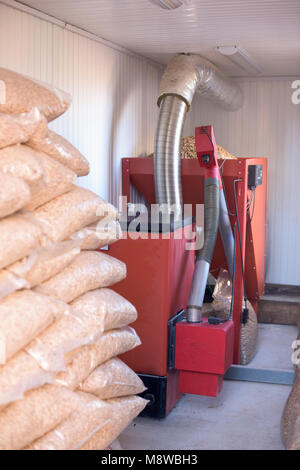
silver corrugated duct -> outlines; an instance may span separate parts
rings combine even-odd
[[[208,275],[217,236],[219,223],[220,201],[220,192],[219,183],[217,178],[209,178],[205,180],[205,186],[204,193],[205,197],[204,202],[204,247],[196,253],[196,261],[193,279],[187,306],[187,322],[201,322],[202,316],[202,309]]]
[[[243,102],[243,96],[239,87],[212,64],[198,55],[188,54],[180,54],[173,58],[167,67],[161,81],[158,102],[160,113],[155,139],[154,156],[154,172],[156,196],[156,202],[160,204],[166,204],[170,214],[175,210],[177,216],[182,213],[182,203],[180,153],[180,146],[185,116],[186,112],[191,106],[195,91],[217,103],[224,108],[230,110],[235,110],[241,107]],[[210,263],[211,259],[207,259],[206,253],[213,253],[219,220],[220,198],[219,193],[214,185],[213,195],[209,200],[215,204],[213,209],[206,210],[204,223],[205,227],[205,243],[203,248],[197,255],[193,282],[190,294],[187,315],[187,319],[192,322],[201,321],[201,311]],[[231,259],[232,237],[230,237],[228,222],[229,218],[222,211],[221,220],[221,232],[227,246],[225,249],[230,271],[232,266]],[[225,199],[221,196],[221,206],[223,211]],[[206,195],[210,192],[209,188],[205,188]]]
[[[164,96],[171,95],[175,95],[181,97],[187,104],[190,109],[195,92],[197,91],[202,95],[215,102],[224,108],[232,111],[240,108],[243,103],[243,95],[239,86],[220,71],[210,62],[197,55],[191,54],[179,54],[172,59],[168,65],[163,75],[160,85],[158,104],[160,104]]]
[[[180,98],[176,96],[166,96],[161,103],[158,124],[155,139],[154,164],[156,203],[161,204],[166,204],[169,213],[171,213],[173,208],[176,215],[181,216],[182,208],[181,185],[180,156],[180,149],[182,133],[186,114],[187,106],[185,102]]]
[[[224,189],[220,189],[220,218],[219,227],[222,241],[224,249],[228,267],[232,279],[233,276],[234,249],[234,239],[232,229],[228,212],[227,204],[225,196]]]
[[[185,116],[190,107],[196,91],[216,102],[226,109],[234,110],[239,108],[243,101],[243,96],[239,87],[212,64],[198,55],[181,54],[174,57],[167,66],[161,81],[158,102],[160,109],[158,124],[156,132],[154,150],[154,169],[156,200],[157,204],[167,204],[171,213],[175,203],[177,214],[181,214],[182,197],[181,192],[180,163],[180,146]]]

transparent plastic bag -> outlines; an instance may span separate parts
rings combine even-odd
[[[112,411],[111,405],[89,394],[81,392],[76,392],[79,399],[79,404],[76,410],[63,421],[54,429],[29,445],[25,450],[77,450],[88,440],[105,425],[110,422]]]
[[[95,317],[90,316],[83,312],[74,313],[72,310],[60,319],[52,324],[37,337],[25,348],[26,352],[32,356],[44,370],[59,372],[65,369],[65,354],[82,346],[91,343],[100,337],[103,332],[103,322]]]
[[[186,159],[194,159],[192,158],[198,159],[197,154],[195,142],[195,136],[190,136],[188,137],[183,137],[181,141],[181,158]],[[236,159],[238,158],[232,155],[228,152],[228,151],[221,147],[222,146],[217,145],[218,154],[217,157],[219,159]]]
[[[284,445],[287,450],[300,450],[300,369],[298,365],[294,367],[295,371],[295,374],[293,386],[287,401],[285,405],[281,420],[281,434],[282,440]],[[298,341],[300,338],[298,335]]]
[[[40,136],[46,137],[48,131],[47,122],[45,118],[37,108],[33,108],[27,113],[23,113],[19,115],[12,115],[0,113],[0,149],[9,146],[27,142],[34,133],[38,132]]]
[[[66,371],[57,374],[56,383],[60,385],[66,386],[71,389],[76,389],[88,376],[97,366],[114,357],[133,349],[141,344],[141,342],[135,331],[131,328],[126,328],[113,330],[105,333],[99,338],[95,344],[84,346],[70,353],[66,354],[65,359],[67,366]]]
[[[124,431],[134,418],[136,418],[143,410],[149,401],[137,396],[130,396],[128,397],[117,398],[106,401],[113,407],[113,412],[111,420],[102,428],[91,437],[79,450],[104,450]]]
[[[26,207],[29,210],[33,210],[39,207],[57,197],[69,191],[73,188],[73,184],[76,180],[77,176],[74,172],[49,157],[45,154],[40,153],[35,156],[44,171],[44,186],[37,192],[33,193],[30,201]]]
[[[134,306],[127,300],[111,289],[103,288],[88,292],[74,300],[71,304],[74,312],[84,312],[93,317],[102,318],[103,324],[103,330],[106,331],[126,326],[137,320],[137,312]]]
[[[104,246],[109,245],[119,240],[122,236],[122,232],[121,227],[119,221],[112,220],[107,223],[102,223],[102,221],[90,225],[76,232],[70,238],[73,240],[81,240],[81,250],[95,250],[99,249]]]
[[[0,220],[0,269],[5,267],[27,256],[39,247],[43,239],[42,231],[40,226],[25,215],[23,214],[14,214]]]
[[[36,134],[28,141],[28,145],[32,148],[38,151],[44,152],[57,161],[69,168],[79,176],[83,176],[88,175],[90,169],[89,167],[89,163],[85,157],[69,142],[61,136],[50,130],[49,129],[47,136]]]
[[[29,203],[31,196],[30,189],[27,183],[21,179],[13,176],[9,174],[0,173],[0,218],[10,215],[23,208]]]
[[[25,346],[43,330],[49,326],[53,321],[69,311],[70,307],[65,303],[34,292],[30,290],[15,292],[0,300],[0,364],[4,364],[11,357]]]
[[[30,189],[31,197],[33,197],[43,189],[45,183],[44,180],[44,168],[39,156],[36,152],[25,145],[21,144],[4,148],[0,150],[0,172],[14,176],[21,179],[27,183]]]
[[[11,402],[22,399],[25,393],[30,390],[41,386],[45,384],[54,382],[55,374],[44,370],[38,365],[36,360],[24,351],[21,351],[16,354],[4,365],[0,366],[0,408],[7,405]]]
[[[0,300],[18,290],[20,290],[24,288],[29,288],[29,285],[25,279],[16,276],[8,271],[4,269],[0,271]]]
[[[120,281],[126,277],[126,265],[122,262],[112,257],[101,252],[91,251],[84,251],[79,254],[71,264],[62,271],[52,278],[35,288],[37,292],[40,292],[66,302],[70,302],[86,292],[95,289],[112,285]]]
[[[0,103],[0,112],[3,113],[16,115],[29,112],[34,108],[38,108],[41,113],[50,121],[56,118],[65,112],[69,107],[71,103],[71,99],[70,95],[56,88],[13,71],[0,67],[0,80],[5,86],[5,101]]]
[[[248,315],[248,319],[246,324],[241,324],[240,349],[240,364],[245,365],[249,364],[255,355],[257,349],[258,331],[258,325],[257,316],[255,311],[249,301],[247,301]]]
[[[232,282],[229,274],[227,270],[221,269],[214,288],[213,297],[214,299],[211,305],[214,311],[219,313],[222,318],[228,318],[230,312],[232,293]]]
[[[116,209],[110,204],[105,202],[101,197],[86,189],[74,186],[73,189],[67,193],[60,196],[40,207],[33,212],[35,219],[39,221],[48,237],[53,242],[61,241],[69,238],[75,232],[92,223],[105,217],[109,220],[117,219],[118,213]]]
[[[123,396],[136,395],[141,393],[146,390],[146,389],[142,381],[134,371],[127,366],[124,362],[117,358],[113,358],[96,368],[79,387],[82,391],[93,394],[104,400]]]
[[[240,352],[240,365],[247,365],[253,358],[256,352],[258,332],[258,327],[257,316],[250,302],[248,300],[246,303],[248,311],[248,319],[245,324],[241,323]],[[229,318],[231,306],[232,284],[228,271],[222,269],[218,277],[213,294],[214,299],[211,305],[213,309],[213,314],[223,319]]]
[[[80,252],[80,244],[75,241],[66,241],[64,242],[59,242],[53,245],[35,250],[33,253],[19,261],[18,261],[11,265],[7,266],[7,270],[16,276],[25,280],[29,287],[34,287],[46,281],[54,276],[66,267],[77,257]],[[0,298],[1,296],[1,276],[0,278]]]
[[[17,450],[23,448],[55,427],[77,409],[79,402],[77,394],[63,387],[59,387],[51,385],[46,385],[30,391],[26,393],[23,399],[13,402],[1,411],[0,428],[0,450]]]

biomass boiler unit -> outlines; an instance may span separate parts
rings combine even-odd
[[[110,254],[127,263],[128,277],[114,287],[117,292],[125,296],[136,306],[139,316],[134,325],[143,345],[121,357],[141,376],[148,389],[146,393],[150,401],[145,413],[160,418],[166,416],[184,392],[215,397],[221,391],[224,375],[232,364],[239,364],[241,321],[245,313],[245,297],[250,301],[255,310],[264,288],[267,162],[265,158],[240,158],[233,160],[216,161],[216,146],[212,126],[198,126],[195,133],[196,147],[198,159],[180,159],[180,145],[184,118],[197,88],[221,104],[232,109],[240,108],[242,101],[241,91],[211,65],[197,56],[179,55],[172,60],[163,76],[159,98],[160,112],[155,142],[154,158],[123,158],[122,163],[122,194],[131,203],[131,186],[135,187],[149,205],[164,204],[173,215],[168,224],[163,221],[140,220],[138,225],[125,214],[123,239],[110,247]],[[216,277],[221,268],[227,268],[234,284],[231,315],[224,322],[214,318],[202,318],[202,306],[208,271]],[[186,203],[192,207],[191,217],[196,214],[197,205],[204,203],[204,247],[200,250],[193,249],[192,241],[195,234],[194,218],[184,216],[183,208]],[[249,216],[249,204],[255,195],[255,211]]]

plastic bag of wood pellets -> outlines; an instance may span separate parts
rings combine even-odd
[[[43,236],[41,228],[38,224],[29,218],[22,214],[14,214],[0,220],[0,269],[11,264],[20,259],[27,256],[32,252],[39,247],[42,242]]]
[[[26,352],[32,356],[44,370],[59,372],[65,369],[65,362],[64,358],[67,353],[84,345],[95,341],[103,334],[103,323],[101,318],[92,317],[83,312],[75,312],[71,311],[60,319],[52,324],[37,337],[25,348]]]
[[[0,113],[0,149],[8,146],[26,142],[34,134],[38,132],[41,137],[46,137],[48,131],[47,122],[45,118],[37,108],[33,108],[27,113],[23,113],[19,115],[12,115]]]
[[[102,224],[102,221],[90,225],[76,232],[70,238],[73,240],[81,240],[81,250],[95,250],[99,249],[104,246],[109,245],[119,240],[122,236],[122,230],[119,221],[112,220],[106,224]]]
[[[217,312],[219,317],[223,319],[228,318],[230,314],[231,303],[232,291],[232,282],[229,274],[227,270],[221,269],[218,276],[214,289],[213,296],[213,301],[211,305],[212,308],[215,313]]]
[[[30,390],[41,386],[45,384],[54,382],[55,377],[53,373],[43,370],[38,364],[36,360],[24,351],[21,351],[16,354],[4,365],[0,366],[0,408],[14,401],[22,399],[24,395],[24,393]],[[0,415],[0,422],[1,420],[1,413]]]
[[[258,332],[258,327],[257,316],[250,302],[247,300],[248,318],[245,324],[241,322],[240,352],[240,365],[247,365],[253,358],[256,352]],[[214,315],[222,319],[229,318],[230,315],[231,305],[232,283],[229,274],[227,270],[222,269],[218,277],[213,294],[214,299],[211,305],[213,309]]]
[[[44,185],[44,172],[43,165],[39,158],[38,159],[39,154],[25,145],[21,144],[4,148],[0,150],[0,172],[14,176],[23,180],[29,185],[31,193],[31,197],[35,196],[38,192],[42,190]]]
[[[118,213],[116,209],[110,204],[105,202],[101,197],[86,189],[74,186],[74,189],[63,195],[58,197],[35,210],[33,214],[36,219],[40,222],[44,229],[44,231],[51,240],[53,242],[61,241],[69,238],[75,232],[92,223],[105,217],[109,220],[117,219]]]
[[[73,188],[73,183],[76,181],[77,175],[71,170],[52,159],[45,154],[37,153],[36,157],[44,172],[44,185],[38,192],[32,193],[30,203],[25,207],[29,210],[33,210],[59,196],[69,191]]]
[[[101,252],[91,251],[83,251],[77,256],[73,262],[62,271],[52,278],[45,282],[35,288],[37,291],[66,302],[70,302],[86,292],[102,287],[110,286],[120,281],[126,277],[126,265],[122,262],[108,255]]]
[[[112,290],[105,288],[101,289],[93,290],[79,297],[71,303],[72,308],[74,312],[84,312],[88,315],[94,317],[102,318],[103,324],[103,330],[106,331],[126,326],[137,320],[137,312],[134,306],[127,300]]]
[[[29,288],[29,285],[25,279],[19,277],[4,269],[5,270],[0,270],[0,300],[3,298],[16,291],[25,288]]]
[[[255,311],[249,301],[247,301],[248,314],[248,318],[246,323],[241,325],[240,351],[240,364],[245,365],[249,364],[253,358],[256,352],[257,347],[258,331],[258,325],[257,316]]]
[[[128,397],[125,397],[113,399],[107,401],[113,408],[112,419],[102,428],[91,437],[79,450],[104,450],[124,431],[134,418],[135,419],[147,405],[148,401],[138,396],[132,396]]]
[[[69,142],[61,136],[50,130],[49,129],[47,136],[40,135],[36,133],[28,142],[28,145],[37,151],[41,151],[47,154],[57,161],[69,168],[79,176],[86,176],[89,172],[89,163],[85,157]]]
[[[53,245],[35,250],[32,254],[14,263],[6,268],[9,272],[25,280],[29,287],[34,287],[51,278],[61,271],[73,261],[80,252],[80,244],[75,241],[66,241],[64,242],[59,242]],[[0,278],[0,298],[1,296],[1,276]]]
[[[97,432],[110,422],[112,412],[112,408],[110,404],[105,402],[90,394],[81,392],[77,392],[79,403],[77,409],[63,421],[54,429],[26,447],[26,450],[77,450],[83,445]]]
[[[63,387],[59,387],[51,385],[43,385],[45,386],[27,392],[22,400],[15,401],[1,411],[0,428],[0,450],[17,450],[23,448],[55,427],[77,409],[79,402],[77,394]]]
[[[6,361],[26,345],[53,321],[70,311],[70,307],[65,303],[37,293],[30,290],[23,290],[25,291],[16,292],[0,300],[0,364],[5,364]]]
[[[10,215],[19,210],[23,208],[29,203],[31,195],[29,186],[26,182],[9,174],[0,173],[0,218]]]
[[[76,389],[88,376],[97,366],[114,357],[133,349],[141,344],[141,342],[135,331],[131,328],[127,328],[112,330],[103,334],[97,341],[95,344],[87,345],[69,353],[65,357],[67,367],[66,371],[58,374],[56,378],[56,383],[60,385],[66,386],[71,389]]]
[[[295,366],[295,374],[293,386],[285,406],[282,417],[281,422],[281,434],[282,440],[287,450],[300,450],[300,371],[299,366]]]
[[[79,387],[82,391],[93,394],[104,400],[107,399],[124,396],[135,395],[142,393],[146,389],[142,381],[134,371],[127,366],[124,362],[117,358],[113,358],[96,368]]]
[[[16,114],[27,113],[33,108],[37,107],[42,114],[50,121],[56,118],[65,112],[69,107],[71,103],[71,97],[66,93],[56,88],[42,82],[35,80],[10,70],[6,69],[0,67],[0,80],[5,86],[5,101],[0,103],[0,112],[8,114]]]
[[[188,137],[183,137],[181,141],[181,158],[197,158],[197,155],[195,143],[195,136],[192,136]],[[219,145],[217,146],[218,150],[218,159],[235,159],[238,158],[232,155],[227,151]]]

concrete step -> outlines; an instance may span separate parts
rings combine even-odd
[[[268,293],[263,296],[260,300],[258,306],[258,321],[261,323],[268,323],[288,325],[297,325],[300,318],[300,295],[289,294],[281,293]]]
[[[265,284],[265,294],[284,295],[293,295],[300,296],[300,286],[294,285],[289,285],[271,284],[267,284],[269,283]]]

